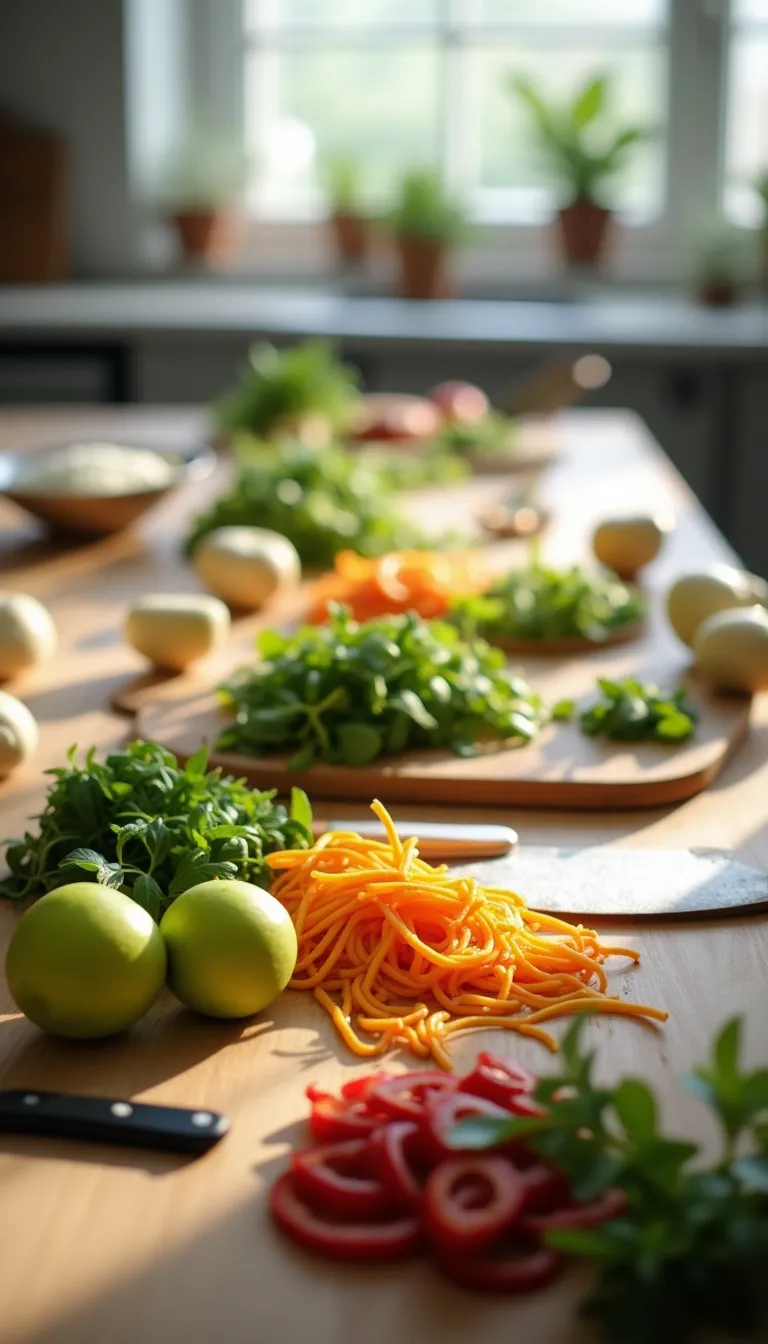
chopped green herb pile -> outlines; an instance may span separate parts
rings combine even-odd
[[[724,1027],[714,1043],[711,1060],[685,1083],[710,1109],[724,1138],[718,1162],[705,1166],[697,1143],[668,1137],[660,1131],[657,1102],[651,1089],[639,1079],[626,1078],[612,1089],[598,1085],[593,1078],[594,1053],[585,1053],[580,1044],[582,1021],[575,1022],[561,1042],[562,1073],[540,1081],[534,1095],[548,1112],[543,1118],[472,1117],[459,1122],[453,1142],[456,1147],[486,1149],[519,1137],[571,1176],[576,1199],[591,1200],[613,1185],[623,1188],[629,1200],[625,1215],[592,1230],[549,1231],[545,1239],[554,1248],[595,1262],[598,1277],[583,1310],[598,1321],[607,1344],[682,1344],[716,1329],[745,1334],[765,1326],[768,1295],[768,1068],[749,1073],[741,1069],[741,1022],[735,1018]]]
[[[689,701],[684,687],[680,687],[671,694],[665,694],[655,685],[641,683],[631,677],[616,681],[600,678],[598,682],[601,697],[581,712],[579,718],[582,731],[589,736],[600,736],[615,740],[632,741],[648,740],[675,743],[686,740],[695,734],[698,717],[697,711]],[[564,719],[571,716],[565,712],[567,707],[573,712],[573,702],[561,702],[553,708],[553,719]]]
[[[317,569],[330,568],[339,550],[352,549],[365,556],[376,556],[392,550],[434,545],[402,512],[400,505],[392,499],[393,481],[381,468],[338,446],[314,449],[292,442],[270,448],[250,442],[240,444],[238,471],[230,490],[193,522],[186,548],[189,554],[210,531],[228,525],[256,525],[278,532],[292,540],[305,567]]]
[[[393,615],[357,624],[344,608],[332,605],[328,625],[309,626],[287,637],[273,630],[263,631],[256,642],[262,662],[235,675],[219,692],[225,706],[234,712],[234,721],[220,734],[219,748],[254,755],[291,751],[293,769],[306,769],[317,759],[352,766],[364,765],[378,757],[418,747],[449,747],[458,754],[472,755],[480,738],[532,740],[547,716],[541,702],[524,681],[507,667],[503,654],[482,641],[466,644],[452,625],[438,621],[426,622],[414,614]]]
[[[460,599],[455,606],[454,617],[464,632],[472,630],[488,638],[548,640],[580,636],[596,643],[605,641],[612,633],[633,622],[640,620],[644,614],[644,602],[638,590],[623,583],[615,574],[605,570],[586,570],[576,567],[561,571],[535,564],[528,568],[512,571],[492,585],[487,594]]]
[[[346,424],[358,393],[359,376],[355,369],[338,361],[327,343],[319,341],[300,344],[281,352],[267,342],[252,347],[238,386],[222,398],[214,408],[219,427],[227,431],[245,430],[258,435],[267,434],[280,425],[281,420],[313,414],[325,416],[331,429],[342,429]]]
[[[270,878],[264,856],[277,849],[307,846],[311,841],[311,809],[302,790],[293,790],[290,814],[274,800],[274,793],[253,791],[240,781],[206,769],[207,750],[198,751],[182,769],[173,755],[154,743],[134,741],[125,750],[111,754],[100,764],[91,749],[81,767],[76,764],[76,747],[68,752],[68,766],[47,771],[53,778],[36,835],[28,831],[22,840],[7,842],[6,859],[11,875],[0,883],[0,895],[16,900],[39,895],[70,882],[90,879],[127,892],[157,920],[176,896],[195,884],[214,878],[240,878],[268,887]]]
[[[449,422],[441,431],[437,442],[447,449],[457,454],[465,455],[471,460],[473,453],[509,453],[511,458],[518,451],[518,437],[515,421],[500,413],[491,411],[481,420],[473,423]]]

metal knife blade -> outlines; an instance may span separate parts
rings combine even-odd
[[[101,1097],[43,1091],[30,1088],[0,1091],[0,1131],[24,1134],[34,1134],[200,1155],[207,1151],[229,1131],[230,1123],[225,1115],[202,1108],[195,1110]]]
[[[512,828],[494,824],[486,824],[398,820],[396,824],[398,833],[403,840],[416,836],[419,841],[419,852],[424,859],[431,861],[459,862],[506,856],[513,851],[518,842],[518,835]],[[329,830],[350,831],[374,840],[383,840],[387,837],[379,820],[357,819],[316,819],[314,826],[316,836]]]

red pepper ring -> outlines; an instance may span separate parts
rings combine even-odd
[[[314,1138],[320,1143],[337,1143],[356,1138],[362,1138],[372,1133],[381,1121],[368,1111],[364,1102],[344,1101],[331,1096],[318,1096],[312,1103],[310,1117],[310,1128]]]
[[[391,1121],[379,1128],[370,1141],[370,1150],[383,1185],[394,1201],[402,1207],[416,1209],[422,1204],[422,1188],[408,1160],[407,1149],[412,1146],[420,1133],[419,1125],[412,1121]]]
[[[525,1190],[524,1207],[526,1212],[545,1213],[557,1208],[562,1208],[570,1202],[570,1190],[568,1178],[562,1171],[538,1161],[520,1171]]]
[[[536,1085],[536,1079],[526,1068],[513,1062],[509,1063],[504,1059],[489,1052],[480,1052],[475,1067],[459,1084],[459,1090],[483,1097],[517,1113],[516,1105],[524,1095],[532,1093]]]
[[[381,1181],[371,1174],[370,1148],[369,1139],[356,1139],[351,1141],[294,1152],[291,1159],[294,1185],[298,1193],[318,1207],[332,1214],[364,1217],[379,1215],[391,1206],[391,1201]]]
[[[366,1097],[369,1108],[395,1119],[423,1122],[428,1109],[436,1098],[457,1091],[459,1080],[441,1070],[415,1070],[408,1073],[389,1077],[375,1086]]]
[[[401,1258],[411,1254],[419,1244],[421,1233],[420,1221],[417,1217],[402,1215],[390,1221],[333,1222],[326,1219],[303,1200],[296,1189],[293,1173],[284,1172],[272,1185],[269,1196],[269,1208],[274,1221],[295,1241],[310,1251],[344,1261],[380,1261]]]
[[[510,1162],[500,1157],[478,1154],[473,1156],[458,1157],[441,1162],[428,1177],[424,1195],[424,1218],[428,1238],[439,1250],[451,1256],[478,1252],[497,1239],[514,1224],[524,1204],[525,1186],[522,1178]]]
[[[611,1187],[600,1196],[589,1202],[562,1207],[547,1213],[525,1215],[519,1222],[519,1229],[522,1234],[539,1237],[550,1231],[566,1229],[589,1229],[618,1217],[626,1211],[628,1200],[624,1191],[616,1187]]]
[[[430,1157],[436,1161],[453,1156],[458,1151],[462,1151],[460,1143],[452,1145],[449,1141],[459,1120],[477,1115],[490,1116],[504,1120],[510,1120],[509,1112],[504,1108],[484,1098],[458,1091],[440,1097],[431,1104],[427,1119],[425,1136],[430,1149]]]
[[[564,1256],[545,1247],[504,1256],[492,1255],[471,1257],[441,1258],[438,1262],[444,1274],[453,1282],[463,1287],[484,1292],[497,1292],[509,1294],[519,1294],[536,1291],[556,1278],[564,1262]]]
[[[390,1076],[383,1069],[373,1073],[348,1081],[342,1085],[341,1096],[348,1101],[364,1101],[372,1089],[379,1083]]]

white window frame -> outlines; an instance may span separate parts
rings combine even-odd
[[[669,282],[690,277],[692,258],[687,253],[692,228],[724,222],[723,187],[728,44],[731,31],[731,0],[668,0],[668,123],[665,204],[661,217],[644,222],[626,222],[607,269],[607,278],[621,282]],[[187,0],[192,105],[215,113],[218,123],[242,138],[244,81],[242,0]],[[552,245],[545,221],[534,223],[484,223],[455,259],[459,281],[492,293],[495,279],[502,293],[521,281],[535,285],[552,280]],[[297,280],[329,277],[329,247],[323,220],[253,220],[250,225],[248,254],[242,267],[255,276],[289,274]],[[387,265],[382,261],[378,269],[381,278]],[[455,182],[462,176],[458,170],[451,172]]]

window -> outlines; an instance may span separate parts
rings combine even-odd
[[[729,54],[726,150],[725,207],[727,214],[735,223],[754,226],[761,222],[761,211],[757,194],[750,186],[759,176],[768,173],[768,0],[732,0],[731,35]]]
[[[659,128],[656,140],[636,153],[624,178],[616,183],[616,203],[637,219],[659,214],[664,202],[668,16],[666,0],[321,0],[244,0],[245,135],[257,166],[250,200],[255,213],[263,218],[314,218],[321,211],[323,165],[337,158],[353,158],[362,165],[362,185],[371,206],[381,206],[390,198],[398,177],[407,167],[438,163],[447,181],[467,197],[476,217],[487,222],[534,222],[546,215],[554,201],[553,191],[532,148],[527,115],[507,86],[511,71],[531,75],[546,95],[562,98],[592,73],[611,72],[615,115],[627,124],[649,124]]]

